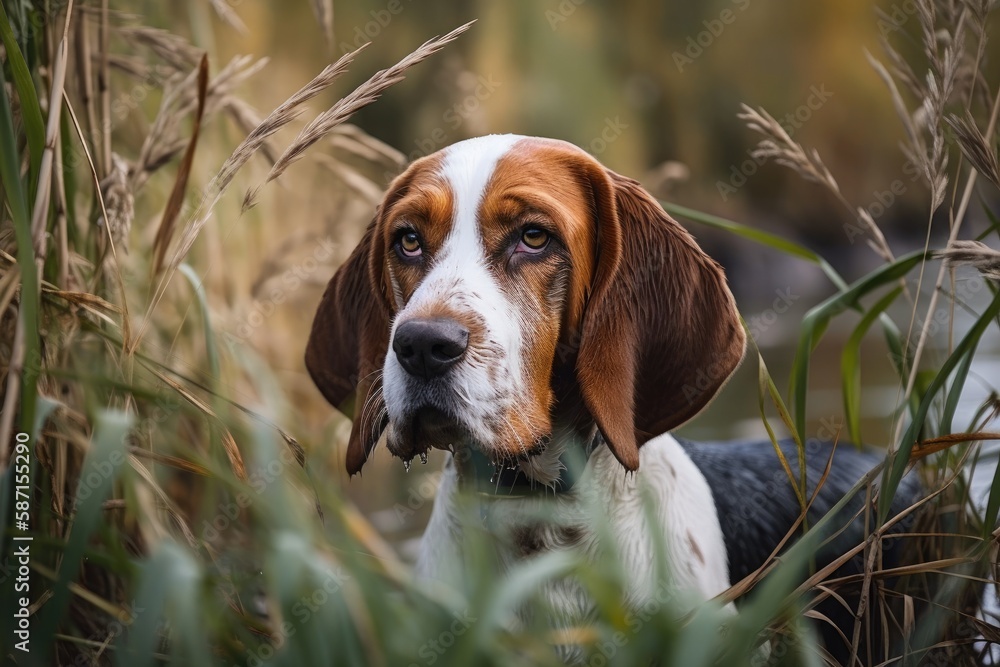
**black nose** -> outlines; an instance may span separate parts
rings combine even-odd
[[[456,321],[444,318],[409,320],[398,326],[391,344],[400,364],[409,374],[427,379],[439,376],[461,359],[468,346],[469,331]]]

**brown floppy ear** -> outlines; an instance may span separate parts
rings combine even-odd
[[[381,372],[387,350],[389,333],[389,313],[385,297],[381,292],[381,280],[372,275],[380,266],[377,233],[377,214],[359,244],[329,282],[315,316],[305,354],[305,364],[314,382],[326,399],[336,408],[354,416],[346,457],[346,466],[350,475],[359,472],[387,424],[381,390]]]
[[[592,290],[584,313],[577,364],[577,376],[586,406],[616,458],[629,471],[639,468],[639,447],[651,438],[670,430],[692,418],[708,404],[742,360],[745,343],[744,332],[722,268],[702,251],[688,232],[666,214],[660,205],[636,182],[595,165],[588,169],[597,218],[597,264]]]

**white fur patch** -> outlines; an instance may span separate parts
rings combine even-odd
[[[549,502],[552,509],[551,521],[536,535],[543,551],[563,548],[557,526],[574,526],[581,532],[574,547],[595,559],[609,546],[618,554],[624,571],[629,573],[629,589],[624,591],[628,605],[636,609],[647,603],[655,603],[682,614],[725,591],[730,585],[726,547],[712,493],[702,474],[670,433],[650,439],[640,450],[640,467],[636,473],[627,475],[607,447],[595,449],[572,493],[552,496],[488,500],[491,527],[498,532],[525,524],[525,517],[537,517],[538,502]],[[422,577],[449,581],[461,567],[462,521],[454,496],[457,492],[457,470],[450,462],[445,469],[429,524],[422,538],[416,571]],[[580,587],[559,581],[544,590],[549,602],[562,618],[580,622],[589,611],[591,603]],[[603,514],[611,530],[604,532],[615,544],[603,545],[595,526],[595,512]],[[662,565],[668,574],[667,581],[657,583],[657,571]],[[516,556],[499,559],[507,566],[515,564]],[[657,534],[664,538],[659,548],[652,542]],[[666,562],[657,562],[660,553]],[[644,497],[650,504],[644,508]]]

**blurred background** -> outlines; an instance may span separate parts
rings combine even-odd
[[[213,74],[239,53],[270,59],[239,93],[264,116],[338,56],[371,41],[345,76],[310,105],[306,120],[427,39],[476,18],[472,29],[350,121],[385,146],[342,130],[263,192],[258,206],[242,216],[235,194],[220,206],[190,257],[209,289],[217,326],[244,367],[260,369],[251,382],[227,387],[233,399],[257,407],[310,447],[329,451],[330,473],[386,532],[419,534],[427,503],[414,516],[400,509],[398,493],[433,495],[432,475],[439,460],[409,475],[428,475],[429,485],[402,479],[403,468],[381,448],[362,479],[347,483],[341,460],[350,422],[324,402],[304,371],[301,355],[323,286],[360,237],[386,184],[408,161],[470,136],[507,132],[560,138],[579,145],[622,174],[637,178],[659,198],[776,233],[818,251],[850,282],[883,261],[847,228],[854,220],[829,193],[781,166],[749,157],[758,137],[737,118],[741,103],[766,108],[795,140],[818,151],[849,203],[869,210],[897,255],[925,245],[928,209],[926,188],[898,148],[902,130],[885,86],[865,57],[883,58],[879,38],[889,38],[903,54],[920,49],[912,1],[880,2],[881,15],[869,0],[782,2],[775,0],[715,0],[699,2],[560,0],[498,2],[375,0],[334,3],[335,14],[323,17],[322,3],[233,0],[226,3],[246,29],[224,23],[206,2],[125,3],[149,25],[165,25],[207,50]],[[782,392],[803,313],[834,291],[819,269],[736,236],[683,220],[706,250],[726,267],[737,301]],[[758,412],[756,355],[752,349],[738,375],[708,412],[683,430],[693,437],[765,436]],[[810,430],[834,438],[843,420],[838,351],[858,319],[839,318],[813,359]],[[882,340],[874,334],[864,343],[864,439],[886,443],[900,392]],[[229,123],[215,119],[204,134],[195,172],[206,182],[243,135]],[[133,80],[115,89],[129,109],[114,132],[143,137],[157,101],[139,98]],[[977,391],[977,378],[1000,377],[996,337],[986,338],[966,393]],[[975,274],[961,274],[960,288],[971,305],[990,294]],[[989,223],[977,203],[965,228],[970,237],[985,231]],[[244,188],[260,182],[269,166],[262,159],[240,177]],[[155,229],[138,210],[133,236],[151,239]],[[987,46],[987,80],[997,80],[996,45]],[[947,220],[935,220],[931,234],[940,245],[947,232]],[[909,322],[910,304],[901,301],[895,320]],[[165,199],[173,178],[157,175]],[[973,201],[997,197],[985,186]],[[282,147],[303,124],[276,140]],[[986,393],[964,397],[974,407]],[[945,329],[934,340],[947,347]]]
[[[897,628],[903,653],[950,665],[997,634],[974,616],[982,581],[995,582],[995,531],[1000,504],[1000,329],[996,328],[1000,174],[994,132],[1000,107],[996,0],[713,0],[701,3],[591,0],[510,1],[338,0],[1,0],[0,28],[0,405],[0,458],[0,551],[31,534],[31,612],[19,586],[28,564],[0,568],[0,607],[26,610],[0,620],[5,637],[31,624],[32,664],[150,664],[167,658],[178,664],[407,664],[461,615],[482,620],[439,665],[551,663],[553,644],[586,644],[589,656],[636,664],[666,660],[665,643],[685,666],[747,653],[770,618],[777,648],[806,639],[797,622],[815,595],[842,597],[840,572],[817,572],[806,594],[790,588],[812,552],[786,558],[721,643],[696,640],[718,636],[719,617],[699,613],[681,629],[669,600],[618,654],[604,651],[633,611],[621,595],[632,572],[609,550],[595,561],[532,559],[498,577],[491,526],[472,520],[463,535],[468,567],[455,591],[416,583],[408,566],[436,495],[442,455],[408,471],[378,446],[363,475],[349,481],[343,465],[351,418],[326,403],[303,368],[304,349],[323,289],[367,228],[387,185],[411,161],[471,136],[505,132],[560,138],[578,145],[617,172],[640,180],[723,266],[753,340],[742,366],[711,406],[679,431],[702,440],[798,435],[809,452],[815,439],[898,447],[878,492],[880,510],[888,509],[909,461],[930,491],[904,548],[914,561],[898,588],[875,571],[861,584],[874,592],[861,626]],[[578,579],[600,605],[594,618],[568,634],[526,604],[554,572]],[[538,619],[512,634],[513,615]],[[744,504],[765,511],[766,490]],[[947,246],[951,263],[924,257]],[[867,539],[866,568],[880,562]]]

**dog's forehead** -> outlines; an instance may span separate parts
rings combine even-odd
[[[503,208],[503,202],[515,199],[530,207],[562,213],[562,217],[581,220],[588,217],[587,197],[582,196],[580,176],[583,171],[581,165],[591,158],[577,146],[564,141],[510,134],[479,137],[459,142],[441,151],[425,163],[426,169],[419,169],[416,177],[419,181],[434,183],[432,190],[440,189],[450,208],[448,227],[462,226],[475,227],[489,223]]]
[[[457,199],[475,200],[481,197],[494,173],[498,162],[517,145],[527,138],[521,136],[508,134],[506,135],[492,135],[466,140],[455,144],[444,150],[439,174],[454,194]],[[462,209],[462,202],[457,202],[456,213]],[[466,201],[474,205],[478,201]]]
[[[462,141],[413,162],[408,170],[397,179],[386,198],[386,209],[392,217],[403,217],[412,212],[432,224],[421,230],[430,237],[433,246],[435,240],[442,241],[459,221],[464,220],[469,224],[475,224],[477,209],[502,158],[511,154],[513,148],[530,137],[508,134],[483,136]]]
[[[595,160],[578,147],[563,141],[509,134],[484,136],[459,142],[415,162],[398,181],[396,193],[387,195],[384,234],[386,245],[393,243],[393,235],[410,224],[416,224],[427,248],[433,252],[433,271],[422,276],[421,283],[447,275],[450,280],[467,277],[477,264],[485,268],[490,256],[508,239],[513,225],[533,215],[549,220],[556,228],[561,242],[573,251],[579,280],[590,280],[593,261],[586,250],[594,244],[593,197],[587,184],[588,169],[601,168]],[[391,287],[408,295],[417,285],[404,279]],[[408,299],[401,295],[396,300],[401,303]],[[390,269],[390,281],[396,279]]]
[[[565,162],[567,157],[582,157],[583,151],[574,145],[564,141],[512,134],[482,136],[462,141],[442,150],[442,159],[433,165],[438,176],[443,179],[454,192],[483,194],[490,185],[499,171],[506,169],[516,173],[518,169],[525,167],[555,167],[558,162]],[[535,182],[534,185],[544,187],[544,183]]]

